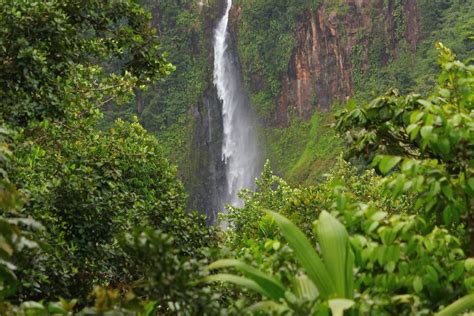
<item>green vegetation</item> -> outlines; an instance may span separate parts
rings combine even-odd
[[[473,86],[472,77],[473,68],[455,60],[454,55],[440,43],[436,43],[441,55],[440,59],[442,67],[436,92],[426,100],[417,95],[400,96],[397,91],[392,91],[361,108],[349,108],[339,116],[336,126],[340,131],[345,132],[350,145],[348,154],[361,157],[368,160],[379,168],[382,173],[387,174],[401,162],[400,171],[387,178],[387,185],[393,195],[397,196],[405,192],[412,192],[416,199],[414,210],[425,214],[431,222],[456,227],[462,222],[469,234],[468,243],[474,244],[474,228],[471,197],[474,193],[474,181],[472,180],[473,134],[474,123],[471,113],[474,99],[472,93]],[[470,254],[474,256],[474,246],[472,246]]]
[[[268,161],[254,191],[242,190],[243,207],[231,207],[222,217],[228,229],[207,226],[205,216],[185,211],[186,193],[176,175],[176,167],[167,161],[170,143],[184,138],[188,103],[196,101],[187,88],[202,92],[205,68],[192,79],[173,78],[157,84],[174,69],[160,49],[151,24],[153,17],[134,1],[69,1],[11,0],[0,2],[0,127],[0,315],[8,315],[396,315],[454,315],[474,310],[474,67],[470,61],[460,62],[448,48],[438,42],[439,75],[436,84],[414,95],[393,89],[367,103],[348,102],[334,118],[332,112],[315,114],[308,123],[295,117],[287,129],[266,128],[263,133],[270,142],[268,153],[275,158],[277,171],[290,179],[290,184],[274,174]],[[105,118],[101,108],[128,102],[154,84],[158,86],[146,96],[158,99],[162,91],[166,100],[156,121],[142,113],[142,123],[165,125],[165,147],[133,117],[128,120]],[[160,2],[157,8],[177,18],[163,30],[184,32],[197,17],[173,2]],[[275,20],[288,13],[290,24],[299,13],[288,2],[274,4]],[[197,56],[183,56],[179,63],[202,62]],[[269,10],[271,1],[255,3],[255,9]],[[173,134],[169,126],[180,126],[182,134]],[[200,5],[185,1],[187,9]],[[407,91],[418,87],[411,83]]]
[[[138,116],[141,124],[158,138],[167,158],[175,162],[185,169],[190,148],[190,136],[193,132],[193,119],[191,115],[191,109],[197,105],[212,79],[212,72],[208,66],[208,55],[209,49],[212,45],[211,27],[209,23],[217,18],[217,0],[205,1],[205,5],[201,8],[195,0],[179,1],[172,0],[158,1],[144,0],[140,3],[153,14],[151,22],[158,30],[161,51],[166,52],[167,60],[173,64],[176,70],[172,75],[160,79],[160,83],[147,87],[143,87],[143,91],[134,103],[123,106],[112,106],[105,111],[105,119],[102,124],[108,127],[112,125],[116,118],[122,118],[128,121],[132,121],[134,116]]]
[[[355,98],[359,103],[380,95],[390,88],[397,87],[402,93],[417,92],[425,95],[429,95],[434,84],[437,71],[436,62],[436,54],[432,48],[436,40],[440,41],[458,53],[461,60],[471,57],[467,54],[474,48],[473,33],[474,22],[472,18],[474,11],[473,3],[465,3],[454,1],[449,1],[442,3],[426,0],[417,2],[420,15],[420,38],[415,51],[409,47],[403,35],[407,27],[399,8],[401,1],[395,1],[396,38],[399,43],[397,50],[397,56],[389,56],[388,62],[384,62],[384,57],[391,46],[387,39],[383,40],[382,30],[376,30],[371,34],[361,34],[361,39],[369,39],[368,70],[363,72],[362,63],[362,44],[355,45],[352,52],[352,60],[354,67]]]
[[[473,107],[473,68],[455,60],[451,51],[438,43],[442,70],[434,94],[425,100],[418,95],[401,96],[393,93],[379,98],[361,107],[351,104],[338,116],[335,126],[348,140],[347,156],[368,160],[382,174],[378,177],[372,169],[361,173],[352,165],[341,160],[322,183],[307,187],[291,187],[283,180],[273,175],[267,163],[256,191],[242,193],[245,204],[244,208],[232,208],[225,218],[234,229],[227,231],[226,243],[235,251],[235,256],[241,260],[224,264],[219,260],[208,268],[237,268],[244,276],[236,278],[220,273],[205,280],[232,282],[261,294],[261,299],[252,297],[247,299],[248,312],[273,310],[277,314],[305,314],[342,315],[344,309],[349,309],[355,314],[398,315],[447,314],[472,308],[472,285],[473,276],[470,239],[473,190],[471,184],[473,176],[471,147],[473,132],[471,111]],[[279,283],[287,290],[284,296],[269,295]],[[347,268],[353,264],[355,268],[347,275]],[[462,296],[466,296],[445,309],[449,304]],[[350,245],[349,250],[345,241],[348,237]],[[265,209],[279,210],[265,213]]]
[[[341,141],[332,136],[324,124],[315,125],[321,114],[316,112],[311,120],[312,124],[293,117],[288,127],[271,127],[277,100],[282,92],[281,82],[288,71],[288,66],[296,46],[295,36],[297,23],[302,20],[304,13],[324,5],[326,13],[336,12],[340,22],[336,25],[343,44],[347,41],[347,26],[343,21],[348,12],[348,6],[341,1],[274,1],[257,0],[253,1],[236,1],[242,9],[241,17],[237,21],[237,42],[244,77],[254,107],[264,126],[264,134],[267,154],[275,171],[291,182],[311,184],[330,168],[339,151],[337,144]],[[397,87],[402,93],[417,92],[425,96],[430,94],[436,78],[436,53],[432,48],[436,40],[440,40],[459,54],[459,58],[463,60],[469,57],[468,52],[473,50],[473,22],[474,4],[454,1],[439,2],[426,0],[417,2],[419,17],[420,30],[410,30],[410,33],[419,32],[416,50],[411,47],[406,39],[407,23],[402,1],[383,1],[383,11],[375,5],[367,5],[372,21],[371,28],[358,31],[350,56],[352,67],[352,78],[354,85],[354,100],[361,103],[384,93],[390,88]],[[394,29],[389,32],[386,28],[387,20],[386,11],[391,8]],[[326,147],[328,143],[337,145]]]
[[[150,23],[151,15],[134,1],[91,1],[80,2],[8,1],[1,2],[0,41],[0,93],[2,100],[0,107],[0,123],[8,129],[1,129],[0,253],[1,315],[18,315],[29,309],[28,315],[63,314],[73,309],[78,310],[92,302],[90,294],[93,290],[97,299],[95,312],[100,313],[127,292],[124,302],[133,310],[144,311],[150,306],[137,298],[145,296],[160,304],[150,304],[153,311],[177,309],[200,311],[218,305],[206,287],[194,288],[189,293],[183,290],[204,265],[197,262],[205,259],[206,247],[216,245],[214,229],[207,226],[205,216],[185,212],[185,195],[182,184],[176,179],[176,169],[165,158],[163,150],[156,139],[145,131],[138,122],[127,123],[119,119],[110,128],[100,131],[95,128],[102,119],[101,107],[112,102],[128,102],[133,98],[135,91],[169,74],[174,68],[159,52],[159,44]],[[150,290],[144,285],[163,284]],[[107,290],[98,286],[114,287],[121,290]],[[44,306],[33,301],[49,302]]]
[[[310,121],[305,121],[295,117],[291,122],[289,126],[285,128],[264,128],[264,135],[266,142],[266,156],[271,158],[272,168],[285,179],[292,183],[311,184],[320,179],[322,175],[330,170],[334,163],[334,158],[338,156],[342,150],[342,142],[337,136],[334,130],[330,128],[334,115],[338,107],[328,113],[320,112],[315,112]]]
[[[305,0],[280,0],[276,1],[264,0],[256,1],[236,1],[236,5],[241,7],[245,13],[238,22],[238,49],[242,64],[246,86],[251,93],[256,95],[251,99],[256,110],[264,119],[272,111],[275,99],[281,92],[281,76],[286,73],[291,55],[296,45],[296,41],[294,36],[298,18],[308,9],[316,9],[319,4],[318,0],[309,1]],[[257,78],[258,83],[254,83],[251,78]],[[255,90],[256,86],[263,86]],[[268,103],[273,105],[269,108]]]
[[[124,96],[130,87],[144,85],[170,72],[173,68],[157,53],[159,46],[154,36],[156,31],[148,26],[149,15],[133,1],[104,2],[90,0],[83,3],[68,1],[61,3],[33,1],[5,1],[1,3],[0,40],[2,64],[0,82],[0,96],[3,100],[0,110],[3,120],[8,123],[25,126],[32,120],[57,119],[76,114],[82,109],[86,112],[90,110],[88,100],[103,97],[102,103]],[[124,66],[114,70],[113,63],[119,63]],[[76,111],[71,113],[69,105],[74,103]],[[97,60],[103,61],[103,65],[99,66]]]

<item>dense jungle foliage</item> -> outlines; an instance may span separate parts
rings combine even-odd
[[[424,49],[411,60],[407,52],[388,65],[372,68],[352,101],[334,106],[334,113],[316,113],[308,123],[296,118],[289,128],[261,132],[274,141],[268,153],[291,175],[289,183],[272,171],[272,161],[267,162],[255,191],[242,190],[243,207],[230,207],[222,219],[228,229],[206,225],[206,216],[185,208],[187,194],[174,166],[168,159],[180,153],[184,161],[186,136],[193,125],[188,108],[205,89],[209,80],[206,47],[207,18],[215,18],[212,1],[149,1],[141,4],[133,0],[85,0],[78,1],[0,0],[0,315],[433,315],[457,315],[474,309],[474,66],[472,62],[472,15],[455,4],[444,9],[438,2],[425,11],[424,23],[441,23],[444,31],[456,34],[455,39]],[[241,35],[244,44],[252,30],[256,37],[242,54],[244,73],[249,61],[268,78],[270,100],[280,90],[278,78],[293,43],[290,34],[302,9],[316,9],[320,1],[261,1],[248,1],[254,5]],[[265,31],[281,36],[278,49],[268,49],[261,15],[275,22]],[[376,79],[403,72],[413,80],[380,81]],[[451,13],[459,15],[454,24],[446,24]],[[407,59],[420,67],[408,72]],[[325,159],[326,165],[313,166],[314,159]],[[441,30],[430,35],[444,39]],[[343,11],[342,1],[333,5]],[[188,56],[189,46],[196,49]],[[271,4],[272,15],[266,14]]]

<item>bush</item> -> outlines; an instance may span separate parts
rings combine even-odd
[[[392,204],[393,200],[384,200],[380,192],[383,179],[369,172],[357,177],[357,170],[343,161],[328,176],[328,181],[312,189],[320,194],[306,195],[301,203],[298,195],[299,189],[289,187],[273,175],[272,183],[281,183],[283,188],[263,186],[262,190],[246,201],[247,205],[242,209],[232,208],[229,224],[231,228],[236,223],[239,229],[229,233],[228,245],[233,248],[238,257],[271,274],[282,283],[286,290],[284,310],[300,311],[301,307],[306,315],[325,304],[324,300],[314,298],[311,304],[303,300],[292,301],[290,293],[294,293],[294,284],[301,273],[308,273],[307,268],[300,262],[294,249],[288,249],[278,232],[278,226],[264,215],[262,210],[272,204],[275,210],[292,218],[311,237],[310,241],[319,249],[320,240],[313,235],[312,230],[316,230],[318,216],[325,210],[330,212],[344,224],[350,236],[351,248],[355,256],[354,285],[354,309],[363,314],[391,315],[394,311],[401,315],[421,314],[435,311],[472,290],[472,270],[468,268],[470,260],[466,258],[460,240],[441,227],[435,229],[421,217],[405,213],[410,204],[407,200]],[[300,209],[290,209],[285,197],[291,199],[292,193],[296,204],[300,203]],[[268,168],[262,178],[268,182]],[[243,220],[250,217],[250,223],[243,224]],[[238,236],[246,238],[237,243]],[[257,299],[251,296],[250,301]]]
[[[132,281],[123,266],[124,255],[116,243],[116,236],[138,226],[147,226],[161,229],[166,232],[176,234],[176,246],[180,254],[189,256],[196,255],[198,250],[210,241],[210,232],[203,217],[184,213],[185,197],[182,185],[176,178],[176,170],[164,157],[155,138],[151,136],[136,122],[131,124],[119,120],[109,132],[102,132],[82,126],[65,128],[60,124],[49,124],[45,121],[19,134],[16,138],[17,146],[12,177],[19,187],[29,197],[24,209],[46,227],[44,237],[51,247],[51,251],[36,258],[36,272],[43,267],[45,275],[39,280],[23,284],[23,292],[34,298],[47,297],[85,297],[95,284],[117,284]],[[22,273],[26,279],[32,273],[30,266]]]
[[[474,153],[474,123],[472,112],[474,105],[474,67],[456,60],[454,54],[440,43],[436,43],[440,56],[441,71],[435,92],[425,100],[416,94],[401,96],[396,89],[358,108],[353,104],[340,114],[335,126],[347,141],[348,148],[347,157],[361,157],[376,166],[382,174],[390,174],[385,181],[387,191],[397,198],[406,192],[411,194],[417,199],[413,209],[423,215],[427,221],[439,225],[445,225],[455,232],[463,231],[470,244],[470,254],[474,255],[474,225],[472,209],[474,194],[474,171],[472,163],[472,157]]]
[[[158,52],[159,46],[155,34],[155,30],[149,26],[150,15],[135,1],[106,1],[98,0],[50,2],[38,0],[20,1],[6,0],[0,4],[0,57],[4,62],[0,66],[0,117],[10,124],[25,126],[31,121],[47,119],[62,119],[70,114],[72,109],[89,109],[91,104],[90,100],[107,103],[132,91],[135,86],[145,85],[169,73],[173,68]]]

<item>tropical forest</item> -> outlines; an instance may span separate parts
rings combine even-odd
[[[212,316],[225,315],[337,316],[474,315],[474,0],[0,0],[0,316],[92,315],[127,316]]]

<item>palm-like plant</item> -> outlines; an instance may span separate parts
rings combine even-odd
[[[437,316],[445,316],[460,315],[464,313],[464,312],[468,310],[472,310],[474,307],[474,294],[469,294],[457,300],[436,314],[434,315]]]
[[[306,274],[298,275],[293,278],[293,285],[290,293],[278,279],[259,270],[241,261],[233,259],[218,260],[208,266],[209,270],[216,270],[226,268],[234,268],[240,271],[244,276],[223,273],[206,276],[204,282],[229,282],[254,291],[262,295],[266,300],[259,302],[247,308],[248,312],[263,310],[267,312],[272,311],[283,314],[295,306],[291,298],[312,302],[312,308],[318,302],[326,302],[333,316],[341,316],[354,305],[354,278],[353,274],[354,264],[354,256],[350,246],[349,236],[345,228],[337,219],[324,210],[315,225],[319,242],[320,255],[313,247],[305,235],[290,221],[285,217],[275,212],[265,211],[279,227],[281,232],[294,252],[295,256]],[[474,308],[474,294],[464,296],[438,312],[436,316],[458,315],[466,311]]]
[[[325,210],[321,213],[316,225],[321,257],[315,250],[306,236],[287,218],[275,212],[265,211],[269,216],[274,219],[295,255],[306,275],[295,276],[293,283],[293,296],[299,299],[316,301],[318,297],[324,301],[328,301],[329,307],[334,315],[342,315],[343,311],[353,306],[353,278],[354,256],[350,247],[348,234],[344,226],[334,217]],[[241,272],[243,276],[221,273],[208,276],[204,281],[209,282],[221,281],[233,283],[253,290],[270,300],[254,304],[250,309],[265,309],[284,310],[286,306],[282,304],[287,298],[285,287],[274,277],[266,274],[238,260],[230,259],[223,259],[215,262],[208,266],[210,270],[226,268],[235,268]]]

